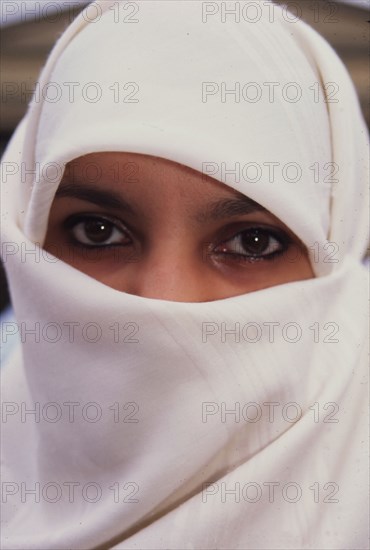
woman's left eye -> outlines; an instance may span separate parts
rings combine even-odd
[[[288,246],[288,237],[283,235],[278,234],[271,230],[263,228],[253,227],[239,233],[232,238],[218,246],[215,252],[220,253],[224,255],[237,256],[246,260],[271,259],[276,256],[285,252]]]
[[[120,228],[117,223],[115,223],[107,218],[95,216],[73,216],[67,220],[67,228],[76,244],[82,245],[88,247],[96,247],[128,245],[131,241],[129,235],[125,232],[124,228]]]

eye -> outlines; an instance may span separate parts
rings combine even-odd
[[[67,219],[65,223],[67,229],[75,243],[81,245],[88,247],[123,246],[132,242],[125,227],[117,221],[113,221],[102,216],[92,215],[74,215]]]
[[[284,252],[288,248],[289,242],[289,237],[280,231],[257,227],[253,227],[239,233],[232,238],[222,243],[215,251],[224,255],[235,256],[243,259],[252,261],[261,260],[268,260]]]

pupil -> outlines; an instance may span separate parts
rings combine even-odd
[[[97,220],[92,220],[85,223],[85,233],[88,239],[97,243],[101,243],[107,240],[111,236],[112,232],[112,226],[106,222]]]
[[[269,242],[269,237],[267,234],[263,233],[259,230],[253,230],[245,233],[242,237],[242,245],[246,252],[257,255],[264,252],[268,246]]]

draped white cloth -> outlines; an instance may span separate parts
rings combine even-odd
[[[4,328],[19,331],[23,343],[2,377],[2,547],[10,549],[93,549],[97,548],[156,549],[367,549],[367,501],[366,274],[360,263],[366,245],[367,167],[367,135],[352,84],[338,57],[320,37],[302,22],[289,23],[282,8],[264,3],[259,21],[248,21],[248,2],[237,2],[244,15],[239,21],[214,10],[236,6],[233,2],[154,1],[136,2],[97,2],[77,18],[58,41],[40,77],[39,91],[2,160],[2,251],[18,325]],[[96,151],[129,151],[167,158],[213,176],[255,200],[275,214],[309,247],[316,278],[282,285],[228,299],[202,303],[179,303],[138,297],[111,289],[41,250],[51,204],[66,162]],[[241,96],[225,93],[240,82]],[[60,96],[51,101],[52,87]],[[263,95],[255,102],[252,91]]]

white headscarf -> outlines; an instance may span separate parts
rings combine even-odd
[[[247,2],[143,1],[139,2],[97,1],[81,14],[58,41],[42,73],[38,93],[5,154],[2,165],[3,257],[23,346],[3,375],[3,549],[164,548],[179,549],[366,548],[366,413],[367,395],[364,384],[365,322],[365,276],[360,261],[366,245],[367,137],[356,95],[344,67],[330,47],[302,22],[289,23],[283,9],[266,2],[253,23]],[[178,303],[129,295],[105,286],[40,249],[46,234],[48,215],[66,161],[97,151],[126,151],[160,156],[207,173],[257,201],[281,219],[309,248],[316,279],[285,284],[237,297],[205,303]],[[221,12],[239,5],[241,20]]]

